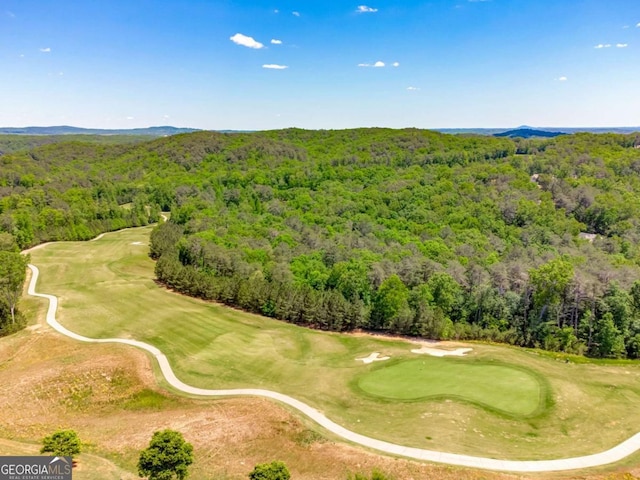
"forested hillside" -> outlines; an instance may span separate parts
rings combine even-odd
[[[128,176],[128,167],[113,160],[132,147],[138,139],[129,136],[125,139],[94,137],[84,138],[82,142],[56,137],[0,136],[0,149],[14,152],[0,155],[0,335],[13,332],[27,324],[16,306],[25,278],[26,258],[17,252],[46,241],[67,240],[87,240],[102,232],[133,226],[140,226],[159,220],[158,206],[149,201],[145,187]]]
[[[0,157],[0,230],[11,234],[21,248],[47,240],[88,238],[102,231],[155,221],[161,209],[171,210],[171,221],[153,231],[151,251],[159,281],[176,290],[314,328],[345,330],[359,328],[438,338],[485,339],[603,357],[639,357],[640,349],[640,135],[579,134],[547,139],[518,140],[476,136],[454,136],[419,130],[362,129],[335,131],[288,130],[241,134],[203,132],[169,137],[134,145],[99,145],[83,142],[62,142]]]
[[[80,134],[76,135],[71,134],[67,135],[16,135],[0,134],[0,156],[4,154],[29,150],[41,146],[50,144],[77,141],[85,143],[112,144],[121,144],[141,142],[149,140],[149,136],[143,135],[84,135]]]

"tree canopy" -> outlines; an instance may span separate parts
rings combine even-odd
[[[138,464],[138,471],[140,476],[145,476],[152,480],[170,480],[174,479],[183,480],[189,476],[188,468],[193,462],[193,446],[185,441],[181,433],[170,429],[155,432],[148,447],[140,453]]]
[[[291,477],[288,469],[284,463],[280,461],[273,461],[269,463],[257,464],[249,475],[249,480],[289,480]]]

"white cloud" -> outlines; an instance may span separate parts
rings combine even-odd
[[[293,11],[292,14],[293,15],[297,17],[300,17],[300,13],[297,11]]]
[[[132,120],[135,118],[132,116],[127,116],[126,119],[128,120]]]
[[[278,14],[279,12],[278,8],[277,10],[276,8],[274,11],[275,14]]]
[[[288,66],[275,64],[266,64],[262,65],[262,68],[269,69],[283,70],[288,68]]]
[[[621,28],[626,29],[630,28],[629,25],[626,25]]]
[[[164,120],[165,119],[169,119],[170,117],[170,115],[163,115]]]
[[[271,39],[270,43],[273,44],[277,45],[281,45],[283,43],[282,40],[276,39]]]
[[[393,67],[399,67],[400,65],[400,63],[399,62],[395,62],[391,65],[393,65]]]
[[[47,48],[39,48],[40,52],[46,53],[50,53],[51,52],[51,48],[49,47],[45,47]]]
[[[360,67],[371,67],[380,68],[385,67],[385,63],[381,61],[377,61],[373,64],[365,63],[361,63],[356,66]]]
[[[359,7],[358,5],[356,12],[361,13],[374,13],[378,11],[378,9],[376,8],[369,7],[365,5],[360,5]]]
[[[629,45],[627,44],[619,43],[615,45],[617,46],[615,47],[620,48],[625,48]]]
[[[253,38],[248,36],[246,36],[240,33],[237,33],[230,38],[231,41],[238,45],[244,46],[249,48],[260,49],[264,47],[264,45]]]
[[[414,86],[411,86],[407,87],[407,90],[410,91],[418,91],[421,89],[419,88]]]
[[[635,27],[640,28],[640,22],[635,25],[637,26]]]
[[[565,76],[562,76],[560,77],[556,80],[563,82],[567,81],[569,79]]]
[[[596,49],[610,48],[611,46],[611,44],[599,44],[594,47]]]

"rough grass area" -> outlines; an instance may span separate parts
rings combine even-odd
[[[139,478],[138,476],[126,471],[119,467],[109,460],[96,455],[83,453],[76,458],[76,466],[73,471],[73,476],[74,480],[133,480]],[[39,455],[40,445],[0,439],[0,455],[30,456]]]
[[[499,413],[517,417],[532,417],[544,411],[550,402],[550,393],[549,388],[543,377],[528,369],[493,363],[466,360],[432,358],[423,358],[396,362],[390,365],[381,366],[361,376],[358,380],[358,386],[367,393],[391,400],[417,401],[422,400],[451,399],[470,403]]]
[[[39,291],[60,296],[59,320],[67,327],[86,336],[135,338],[155,345],[166,353],[181,381],[204,388],[261,387],[283,392],[309,403],[348,428],[373,437],[412,446],[452,452],[511,459],[543,459],[581,455],[606,450],[640,430],[640,369],[637,363],[609,364],[605,362],[576,364],[515,348],[475,344],[470,356],[456,360],[429,358],[435,371],[457,365],[450,375],[431,376],[439,396],[413,391],[411,402],[363,393],[356,381],[366,374],[391,376],[384,369],[407,369],[418,357],[409,350],[417,346],[404,341],[314,331],[175,294],[153,283],[153,262],[147,257],[149,227],[108,234],[96,241],[83,243],[72,242],[52,244],[32,252],[32,262],[41,268]],[[494,383],[505,374],[515,381],[518,375],[525,384],[501,389],[505,398],[499,401],[495,392],[480,389],[478,377],[490,377]],[[355,360],[375,351],[393,360],[367,366]],[[155,399],[145,399],[136,405],[155,405]],[[499,365],[503,371],[486,369],[490,365]],[[544,397],[554,401],[540,402],[540,387]],[[533,378],[545,379],[535,388]],[[540,403],[543,410],[530,414]],[[526,390],[531,392],[531,399],[524,398]]]

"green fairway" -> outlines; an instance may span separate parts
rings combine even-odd
[[[410,446],[454,452],[515,459],[533,459],[586,454],[607,449],[640,430],[640,369],[636,363],[614,364],[568,364],[537,353],[509,347],[475,344],[468,356],[456,359],[419,356],[410,351],[417,346],[402,340],[315,331],[173,293],[156,284],[147,245],[151,228],[138,228],[108,234],[96,241],[54,243],[31,252],[32,262],[41,269],[38,291],[57,295],[60,300],[58,319],[65,327],[85,336],[132,338],[153,344],[166,353],[180,381],[202,388],[265,388],[290,395],[315,407],[335,421],[362,434]],[[367,365],[356,359],[377,352],[392,359]]]
[[[438,397],[455,399],[468,402],[509,415],[525,416],[534,414],[543,407],[545,387],[533,372],[510,366],[456,359],[424,358],[399,362],[373,370],[360,378],[358,384],[361,389],[370,394],[390,399],[415,401]]]

